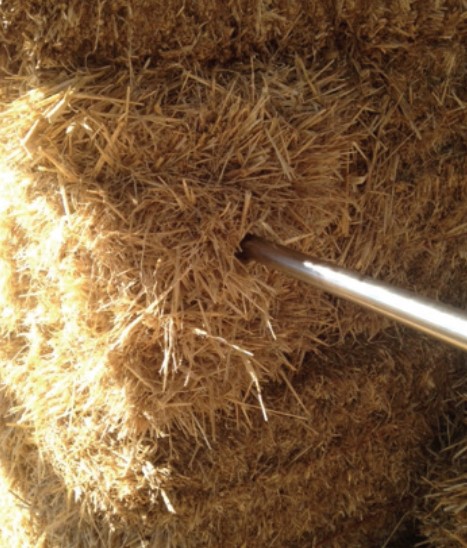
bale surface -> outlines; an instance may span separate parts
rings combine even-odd
[[[248,64],[250,57],[292,54],[311,55],[315,58],[338,55],[348,58],[349,64],[359,69],[368,63],[383,70],[386,63],[397,65],[401,59],[431,64],[445,54],[450,55],[457,50],[465,32],[465,6],[462,0],[309,0],[201,0],[197,2],[153,0],[99,0],[59,2],[52,0],[4,0],[0,8],[3,24],[0,30],[5,51],[25,72],[40,67],[64,66],[69,68],[95,62],[137,64],[148,59],[157,62],[172,61],[215,65],[240,60]],[[437,54],[431,56],[425,49],[423,59],[412,55],[425,45]],[[408,65],[398,67],[408,69]]]
[[[467,461],[466,410],[467,394],[465,374],[461,374],[459,380],[454,384],[455,388],[451,404],[451,412],[444,415],[443,425],[439,441],[439,450],[430,463],[425,483],[425,490],[424,503],[421,507],[419,517],[422,524],[422,532],[433,546],[457,547],[467,545]]]
[[[467,211],[465,76],[465,19],[460,2],[317,2],[185,3],[129,2],[2,2],[3,19],[0,210],[0,327],[4,341],[0,351],[0,375],[4,388],[0,496],[11,502],[9,490],[26,503],[5,530],[4,542],[23,534],[22,544],[129,546],[238,546],[379,545],[433,532],[415,521],[421,478],[432,468],[431,446],[443,414],[460,412],[450,401],[460,398],[450,384],[463,365],[458,353],[393,326],[390,322],[258,266],[242,264],[234,255],[249,231],[369,275],[461,307],[466,305]]]

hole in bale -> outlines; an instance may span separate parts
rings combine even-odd
[[[247,234],[240,242],[238,251],[235,254],[236,258],[240,260],[242,262],[247,262],[251,260],[248,253],[245,249],[245,244],[250,241],[255,237],[253,234]]]

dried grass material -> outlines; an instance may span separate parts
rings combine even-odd
[[[465,371],[461,371],[462,376],[456,386],[450,405],[449,413],[444,414],[446,423],[442,431],[442,448],[430,464],[429,472],[425,480],[428,491],[425,497],[423,510],[419,513],[422,524],[422,531],[432,545],[446,547],[467,546],[467,437],[466,433],[467,419],[466,409],[467,397],[467,385],[465,377]]]
[[[76,351],[96,361],[96,377],[107,362],[128,379],[141,413],[155,414],[161,428],[174,416],[179,417],[187,431],[197,431],[192,412],[211,413],[252,389],[257,391],[263,378],[276,378],[281,367],[290,366],[291,340],[300,340],[300,354],[316,347],[322,334],[334,330],[334,305],[324,297],[311,293],[297,309],[295,284],[276,276],[277,284],[269,289],[259,275],[255,281],[234,255],[244,234],[255,228],[274,236],[283,225],[289,227],[283,236],[298,237],[308,222],[313,222],[317,236],[341,219],[348,207],[340,171],[348,164],[357,135],[350,88],[337,74],[322,72],[315,84],[321,91],[321,105],[316,104],[300,65],[295,69],[286,68],[251,80],[250,75],[220,73],[207,80],[182,70],[144,71],[133,88],[124,74],[115,82],[115,74],[82,76],[15,103],[3,118],[6,131],[17,133],[18,141],[8,143],[16,162],[33,170],[23,189],[22,208],[5,202],[11,213],[4,231],[25,232],[25,247],[14,267],[29,276],[34,308],[56,310],[52,317],[36,312],[40,332],[56,333],[61,341],[53,345],[62,362],[76,361]],[[317,329],[308,333],[309,309],[315,309]],[[271,302],[278,295],[279,309],[272,314]],[[320,249],[318,236],[308,243]],[[92,341],[92,348],[83,348],[83,341]],[[57,176],[51,188],[51,171]],[[159,83],[171,81],[170,89]],[[19,199],[15,189],[11,200]]]
[[[444,359],[416,338],[398,357],[386,351],[380,379],[363,388],[379,352],[360,371],[356,364],[367,363],[363,346],[354,352],[343,341],[378,335],[389,323],[259,267],[244,267],[233,257],[239,242],[250,229],[277,239],[408,286],[411,279],[458,299],[452,286],[464,270],[457,236],[464,217],[465,184],[455,153],[437,176],[418,170],[405,186],[386,179],[365,184],[357,174],[367,138],[366,117],[372,104],[354,108],[362,89],[330,67],[305,70],[299,59],[295,67],[270,68],[259,65],[254,72],[192,74],[180,69],[143,70],[132,84],[125,73],[86,73],[36,89],[10,105],[2,115],[3,147],[10,160],[2,175],[1,253],[4,264],[2,378],[23,408],[20,423],[33,426],[39,450],[86,512],[99,511],[118,524],[133,524],[137,535],[153,535],[154,527],[174,544],[192,536],[199,545],[233,541],[239,535],[282,544],[312,533],[318,539],[371,538],[375,519],[383,537],[394,525],[394,504],[405,510],[424,446],[431,440],[427,417],[436,416],[441,404],[434,388],[444,385],[448,370],[434,367]],[[418,140],[409,126],[399,154],[411,157]],[[381,445],[371,436],[370,415],[373,409]],[[420,251],[420,243],[429,241],[430,255]],[[449,142],[455,130],[445,126],[445,139]],[[352,414],[355,399],[362,402],[357,415]],[[340,341],[341,359],[332,347]],[[383,427],[396,412],[396,423]],[[326,382],[322,398],[315,392]],[[258,466],[258,482],[250,480]]]
[[[39,546],[47,546],[46,542],[54,538],[54,522],[60,530],[60,539],[64,539],[63,531],[68,528],[71,533],[72,520],[76,523],[76,510],[72,513],[66,503],[66,491],[59,478],[50,473],[50,467],[40,459],[34,440],[34,431],[31,425],[17,425],[20,414],[13,411],[16,402],[8,396],[3,388],[0,394],[0,459],[1,463],[0,482],[0,514],[2,525],[0,529],[0,545],[16,548]],[[74,520],[68,519],[73,513]],[[27,491],[23,490],[26,484]],[[63,519],[68,513],[68,518]]]
[[[3,24],[0,28],[0,39],[10,57],[28,73],[36,67],[73,67],[97,61],[130,65],[149,58],[157,62],[169,60],[208,63],[225,63],[257,56],[267,58],[272,54],[300,54],[318,59],[324,55],[333,58],[336,52],[347,57],[349,63],[360,71],[370,66],[381,68],[386,62],[396,66],[410,57],[416,43],[438,48],[437,57],[445,50],[452,52],[452,44],[457,43],[459,49],[465,27],[463,0],[419,0],[409,2],[405,0],[326,0],[305,2],[301,0],[202,0],[193,3],[182,0],[99,0],[59,2],[52,0],[3,0],[0,13]],[[438,62],[426,56],[424,62]]]
[[[113,530],[108,521],[75,500],[76,496],[64,485],[62,477],[57,473],[39,450],[34,425],[23,420],[14,398],[3,387],[0,396],[0,516],[2,525],[0,529],[0,546],[16,548],[43,548],[51,546],[69,547],[88,546],[135,546],[137,541],[141,540],[136,530]]]
[[[14,54],[28,65],[35,63],[41,66],[49,66],[82,64],[93,59],[117,61],[125,64],[149,56],[165,60],[178,60],[183,57],[204,62],[212,60],[222,62],[266,51],[268,44],[279,41],[290,35],[301,16],[303,7],[299,1],[275,0],[271,2],[242,0],[219,2],[215,0],[204,0],[196,2],[153,0],[119,0],[58,3],[52,0],[27,2],[8,1],[1,4],[0,13],[5,22],[2,35],[4,43],[13,45]],[[308,9],[308,17],[317,16],[322,20],[326,10],[321,6]],[[25,37],[19,45],[18,33]]]
[[[261,404],[260,385],[263,379],[277,379],[282,367],[298,368],[305,354],[348,335],[357,336],[362,330],[375,334],[388,323],[378,319],[369,326],[366,313],[355,315],[354,308],[343,304],[344,313],[336,317],[335,301],[310,289],[297,301],[297,283],[270,273],[265,286],[264,272],[257,266],[246,270],[234,257],[240,241],[251,229],[295,244],[305,250],[365,269],[395,268],[387,277],[406,285],[410,259],[422,262],[418,247],[407,247],[400,270],[399,241],[406,240],[408,228],[427,231],[444,217],[444,207],[466,194],[462,176],[450,176],[451,193],[440,194],[440,180],[419,175],[418,190],[424,201],[413,203],[412,192],[391,189],[362,192],[362,179],[350,173],[352,163],[358,163],[369,104],[354,109],[362,90],[330,66],[318,69],[312,86],[302,61],[272,72],[260,64],[255,73],[214,72],[208,79],[181,69],[143,70],[132,86],[125,73],[86,74],[33,92],[12,105],[2,118],[5,134],[18,136],[5,144],[12,161],[31,170],[22,183],[21,207],[16,181],[6,183],[4,206],[8,213],[4,228],[6,247],[25,246],[8,267],[31,279],[22,299],[29,315],[30,348],[66,364],[78,362],[97,381],[111,363],[121,381],[124,377],[128,396],[137,403],[142,424],[152,415],[161,429],[175,418],[187,432],[199,432],[193,413],[212,414],[254,390]],[[457,208],[443,223],[444,233],[457,232],[465,219],[465,209]],[[450,241],[432,237],[434,265],[446,260]],[[389,227],[392,211],[404,212],[404,226]],[[38,342],[42,335],[54,352],[50,355]],[[379,220],[370,225],[358,221],[373,216]],[[433,211],[430,201],[438,203],[439,211]],[[350,223],[356,225],[350,240]],[[442,290],[442,280],[432,278]],[[9,205],[8,185],[13,188]],[[446,283],[453,274],[445,271]],[[23,233],[23,243],[14,242]]]
[[[233,257],[240,240],[251,230],[321,257],[461,306],[465,304],[466,196],[463,18],[457,3],[426,3],[389,12],[381,4],[335,3],[307,29],[297,20],[297,34],[264,45],[277,55],[248,58],[257,45],[244,42],[245,62],[221,67],[199,64],[215,54],[181,50],[174,61],[158,54],[156,67],[136,55],[122,68],[128,52],[112,57],[112,67],[68,73],[30,71],[40,58],[43,66],[80,63],[90,50],[73,50],[73,35],[60,55],[52,52],[59,19],[35,17],[53,4],[36,2],[26,18],[26,2],[14,5],[15,29],[32,24],[23,34],[7,26],[6,72],[16,69],[23,75],[4,81],[0,130],[1,156],[8,157],[0,179],[0,258],[2,263],[0,376],[20,409],[16,424],[33,430],[31,463],[46,461],[58,500],[77,499],[68,523],[45,533],[52,545],[68,545],[67,526],[75,531],[78,545],[88,525],[96,544],[238,545],[333,544],[385,542],[411,504],[413,484],[426,466],[424,447],[430,443],[456,354],[394,330],[381,338],[390,323],[256,266],[244,267]],[[30,499],[33,485],[13,469],[7,480]],[[94,61],[109,60],[112,44],[105,54],[100,33]],[[15,434],[5,441],[5,461],[15,446]],[[361,343],[374,338],[380,351]],[[171,40],[187,45],[175,31]]]
[[[302,372],[265,387],[263,397],[267,407],[274,410],[266,427],[254,398],[247,399],[247,420],[222,413],[217,415],[217,440],[195,443],[174,427],[171,439],[158,440],[157,447],[148,436],[120,437],[118,444],[102,432],[99,442],[91,439],[86,450],[79,440],[64,439],[64,428],[59,434],[72,456],[59,462],[61,455],[53,459],[55,473],[67,481],[67,489],[60,489],[52,469],[44,471],[33,444],[25,445],[23,432],[36,432],[37,442],[50,458],[45,435],[51,428],[26,422],[25,418],[8,418],[15,431],[4,435],[2,448],[7,456],[15,454],[15,493],[30,502],[37,520],[35,527],[49,546],[78,545],[130,546],[167,544],[174,546],[300,545],[382,545],[401,517],[411,511],[417,478],[430,456],[424,448],[430,442],[443,397],[449,394],[445,370],[438,365],[445,360],[455,364],[455,352],[447,355],[443,348],[416,338],[406,338],[404,347],[397,348],[390,335],[371,343],[359,342],[351,349],[347,346],[330,349],[320,358],[311,358]],[[112,453],[114,488],[121,487],[106,499],[114,513],[96,514],[94,504],[104,489],[105,472],[101,467],[105,448]],[[76,409],[74,431],[84,432],[87,418]],[[71,492],[67,504],[51,499],[51,492],[58,498]],[[79,462],[73,462],[77,449],[81,449]],[[294,387],[301,401],[287,387],[287,383]],[[131,480],[133,486],[125,492],[123,485]],[[42,481],[36,481],[42,469]]]

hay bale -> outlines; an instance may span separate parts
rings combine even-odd
[[[60,477],[55,474],[48,463],[39,454],[33,428],[21,422],[21,414],[17,408],[17,402],[3,388],[0,394],[0,458],[2,466],[0,477],[0,514],[2,525],[0,532],[0,545],[16,548],[51,545],[62,545],[70,546],[75,544],[78,536],[84,541],[86,535],[81,535],[79,531],[79,513],[67,499],[67,492]]]
[[[62,65],[79,65],[93,60],[126,63],[147,57],[177,61],[182,58],[205,62],[224,62],[267,51],[269,44],[280,41],[292,33],[301,16],[301,2],[278,0],[272,2],[239,0],[226,2],[211,0],[190,3],[180,0],[168,2],[161,0],[124,0],[57,3],[53,0],[42,1],[28,0],[24,2],[10,1],[3,4],[0,12],[4,20],[3,39],[5,43],[13,46],[13,55],[27,65],[51,66]],[[307,20],[314,15],[319,15],[317,20],[321,22],[325,14],[324,7],[313,8],[309,7],[306,14]],[[18,32],[24,37],[18,44]]]
[[[164,539],[175,545],[264,545],[270,543],[302,546],[313,542],[329,546],[382,544],[402,519],[406,519],[398,533],[410,526],[410,513],[414,506],[414,492],[421,469],[430,457],[425,448],[430,443],[442,400],[447,390],[445,372],[437,366],[445,355],[441,348],[417,339],[406,339],[407,347],[396,347],[391,335],[369,344],[361,341],[351,350],[347,347],[329,349],[324,356],[309,361],[304,372],[264,388],[264,402],[272,413],[266,426],[253,398],[245,402],[248,410],[246,421],[226,413],[217,414],[217,439],[195,441],[174,427],[171,438],[159,439],[156,445],[146,437],[122,436],[117,444],[110,433],[89,441],[85,451],[81,440],[72,441],[71,435],[87,431],[86,418],[76,409],[70,435],[63,429],[58,433],[70,456],[55,455],[54,474],[47,469],[38,483],[34,446],[18,453],[17,466],[24,466],[33,472],[32,477],[16,468],[16,492],[30,502],[37,515],[35,527],[53,545],[68,545],[73,535],[82,541],[93,530],[89,523],[101,532],[106,545],[118,545],[122,539],[156,544]],[[48,453],[44,436],[51,429],[41,429],[21,418],[22,428],[37,433],[39,447]],[[17,433],[11,433],[2,446],[7,455],[21,444]],[[66,481],[66,489],[56,489],[57,475]],[[72,501],[62,502],[67,492],[72,493]],[[57,493],[55,499],[50,502],[54,485]],[[60,448],[58,440],[53,440],[56,452]],[[101,504],[99,513],[94,506],[98,500]],[[289,382],[296,394],[286,388]],[[78,448],[80,460],[74,462]]]
[[[387,63],[397,66],[401,59],[406,63],[402,68],[409,69],[412,61],[416,70],[421,59],[411,56],[422,43],[438,50],[436,58],[444,53],[451,54],[455,43],[459,52],[462,38],[464,6],[462,0],[429,0],[410,2],[403,0],[341,0],[327,0],[308,2],[301,0],[201,0],[196,2],[153,0],[99,0],[59,2],[52,0],[4,0],[0,8],[0,16],[3,22],[0,32],[1,41],[19,67],[30,73],[36,67],[79,67],[89,63],[115,62],[127,65],[150,58],[154,61],[169,61],[206,64],[227,63],[237,60],[247,61],[252,56],[298,54],[318,59],[323,55],[330,59],[337,55],[348,57],[348,62],[360,70],[373,63],[380,67]],[[437,59],[424,54],[422,64],[438,63]]]
[[[363,3],[320,4],[296,21],[296,4],[258,3],[245,11],[219,3],[198,4],[191,14],[170,2],[162,19],[155,8],[121,11],[118,2],[59,5],[52,2],[3,3],[6,74],[16,71],[20,76],[2,81],[0,209],[1,315],[0,376],[18,416],[5,431],[3,461],[15,454],[20,465],[7,469],[7,480],[35,509],[29,536],[56,545],[91,542],[113,545],[168,542],[172,545],[279,545],[380,543],[410,527],[418,481],[431,457],[428,451],[450,394],[449,382],[459,355],[392,326],[389,322],[257,266],[241,264],[234,256],[243,237],[251,231],[388,281],[462,306],[467,300],[463,279],[465,270],[466,174],[462,138],[466,115],[460,99],[464,75],[460,4],[430,5],[420,14],[400,1],[392,12],[376,2],[369,15]],[[239,34],[225,30],[235,8],[242,21]],[[203,20],[200,42],[190,49],[195,20]],[[72,73],[56,69],[62,64],[81,67]],[[32,431],[32,438],[21,437],[22,428]],[[312,14],[315,33],[305,26]],[[92,55],[93,70],[82,66]]]
[[[429,470],[425,480],[425,486],[426,494],[419,515],[422,525],[421,530],[432,545],[446,547],[463,546],[467,544],[467,482],[466,467],[467,461],[466,412],[467,393],[464,373],[455,386],[455,391],[449,407],[445,413],[440,446],[429,466]]]

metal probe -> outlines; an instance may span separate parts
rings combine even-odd
[[[242,243],[241,257],[247,260],[252,259],[335,295],[346,299],[377,312],[406,325],[464,350],[467,350],[467,314],[454,308],[419,297],[410,292],[405,291],[329,264],[318,262],[306,255],[277,244],[272,243],[255,236],[248,236]]]

